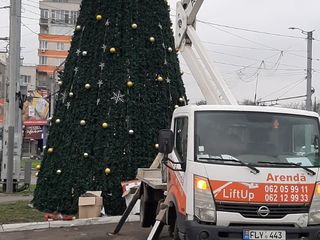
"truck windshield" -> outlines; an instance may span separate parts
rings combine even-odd
[[[251,112],[205,111],[205,112],[195,112],[195,160],[216,163],[218,162],[210,159],[221,159],[220,164],[236,164],[236,162],[224,161],[222,159],[235,159],[251,165],[262,166],[260,165],[275,166],[297,167],[297,164],[305,167],[320,166],[319,149],[319,123],[318,118],[298,115],[271,113]]]

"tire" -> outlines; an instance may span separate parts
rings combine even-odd
[[[177,222],[177,219],[174,226],[173,237],[172,239],[175,240],[181,240],[179,234],[179,230]]]
[[[185,234],[180,233],[177,221],[177,218],[175,222],[174,229],[172,239],[175,240],[185,240],[187,239]]]

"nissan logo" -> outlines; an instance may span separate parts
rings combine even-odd
[[[258,216],[265,217],[267,217],[269,215],[270,211],[270,209],[266,206],[261,206],[257,211]]]

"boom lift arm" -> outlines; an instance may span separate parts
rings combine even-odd
[[[204,0],[183,0],[177,2],[176,9],[176,20],[175,47],[179,49],[183,57],[191,71],[196,81],[208,104],[226,104],[237,105],[238,103],[225,82],[222,77],[210,62],[205,50],[195,30],[196,16]]]

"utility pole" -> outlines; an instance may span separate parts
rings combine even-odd
[[[312,93],[312,45],[313,35],[313,31],[309,31],[308,33],[307,31],[307,39],[308,43],[307,44],[307,89],[306,106],[306,110],[311,111],[312,111],[312,97],[311,99]]]
[[[8,123],[8,146],[7,150],[8,154],[7,169],[6,193],[13,193],[13,177],[14,155],[14,141],[16,113],[16,98],[17,82],[20,78],[20,53],[21,31],[21,0],[10,0],[10,6],[11,4],[10,13],[10,21],[9,52],[9,80],[10,84],[9,89],[9,100]]]
[[[300,30],[303,34],[307,35],[307,84],[306,103],[306,110],[311,111],[312,111],[312,94],[314,93],[314,89],[312,87],[312,41],[314,40],[313,37],[313,31],[306,31],[300,28],[292,27],[291,27],[288,29],[295,30]]]

